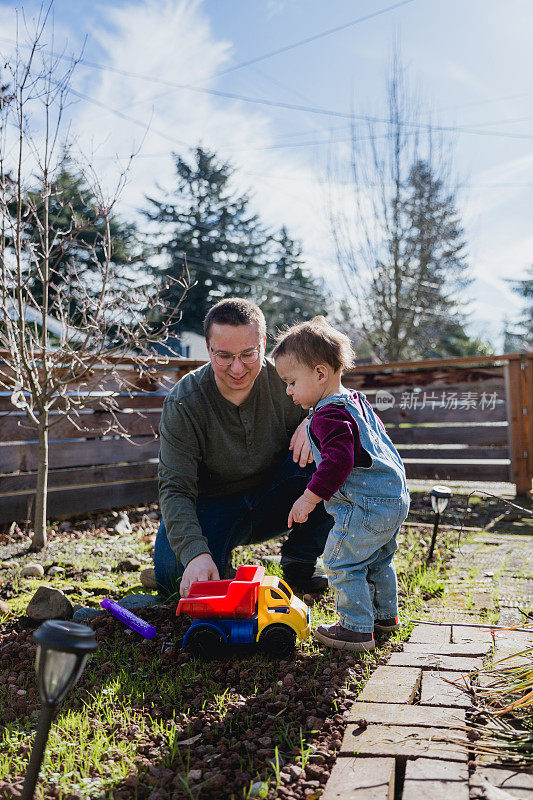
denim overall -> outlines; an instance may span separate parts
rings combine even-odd
[[[310,434],[309,425],[314,412],[326,405],[342,405],[348,410],[357,424],[362,446],[372,459],[371,467],[355,467],[345,482],[329,501],[324,501],[325,509],[334,517],[334,525],[329,534],[322,560],[335,593],[340,625],[350,630],[369,633],[374,632],[374,620],[394,618],[398,614],[396,574],[392,560],[397,547],[396,539],[400,526],[407,516],[410,501],[404,466],[398,453],[363,394],[358,393],[359,405],[348,390],[344,389],[338,394],[334,394],[320,400],[315,408],[310,410],[307,432],[310,445],[317,466],[322,461],[320,452]]]

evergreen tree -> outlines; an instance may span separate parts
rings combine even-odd
[[[528,352],[533,351],[533,266],[530,266],[526,271],[527,278],[521,280],[509,281],[512,285],[512,290],[525,300],[525,307],[521,316],[514,325],[512,330],[506,329],[504,336],[504,352]]]
[[[96,298],[100,292],[101,272],[96,265],[97,260],[103,265],[106,258],[104,243],[111,241],[111,258],[109,284],[119,290],[124,290],[134,282],[142,254],[139,247],[135,224],[122,222],[114,215],[108,215],[107,223],[100,210],[93,190],[88,187],[83,174],[76,172],[69,160],[65,157],[56,176],[51,183],[48,210],[48,235],[51,246],[47,298],[47,304],[52,315],[62,312],[74,327],[80,321],[85,297]],[[41,190],[35,189],[27,192],[23,199],[23,236],[29,250],[41,251],[44,226],[44,200]],[[43,304],[43,286],[41,272],[29,260],[25,267],[29,289],[36,303]],[[10,212],[15,214],[16,202],[14,198],[10,204]],[[64,245],[66,235],[70,238],[68,248]]]
[[[223,298],[236,295],[253,298],[258,282],[264,279],[268,266],[269,235],[257,216],[249,211],[249,196],[236,194],[231,187],[231,179],[234,171],[229,163],[219,161],[215,154],[197,146],[191,166],[179,155],[174,156],[177,181],[176,190],[162,199],[146,197],[151,207],[143,213],[150,221],[159,225],[161,229],[152,236],[157,251],[167,256],[166,264],[153,268],[157,279],[168,284],[163,293],[164,304],[171,310],[181,293],[172,281],[181,274],[185,258],[193,284],[182,305],[182,319],[173,323],[174,330],[183,329],[203,333],[203,318],[212,304]]]
[[[267,323],[267,328],[272,336],[286,325],[309,319],[318,314],[327,314],[328,300],[327,294],[321,282],[308,274],[304,268],[301,245],[289,236],[287,229],[283,227],[277,236],[272,238],[271,257],[267,272],[257,289],[255,300],[264,312]]]
[[[375,260],[369,265],[369,279],[363,293],[362,331],[378,360],[387,361],[463,354],[485,348],[485,343],[470,341],[464,329],[465,319],[461,294],[469,283],[464,239],[453,196],[446,191],[442,181],[434,175],[428,163],[418,159],[411,167],[404,180],[398,180],[393,190],[383,201],[383,239],[369,251]]]

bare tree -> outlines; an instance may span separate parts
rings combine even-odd
[[[39,550],[47,544],[46,530],[49,432],[57,424],[66,418],[80,431],[85,430],[83,410],[96,394],[101,395],[106,372],[127,390],[119,365],[125,357],[141,371],[145,368],[148,345],[165,337],[167,328],[155,329],[151,321],[161,300],[151,290],[149,278],[135,286],[125,286],[117,273],[112,232],[114,208],[126,177],[122,172],[112,193],[107,196],[90,166],[84,176],[90,188],[91,206],[83,216],[76,211],[70,197],[53,181],[64,163],[66,115],[74,61],[65,62],[42,45],[49,10],[42,10],[28,47],[17,46],[16,56],[7,63],[8,73],[0,94],[0,348],[4,351],[0,363],[0,389],[11,391],[12,406],[25,412],[27,423],[35,430],[38,441],[38,463],[32,550]],[[126,436],[114,413],[116,406],[112,398],[102,399],[99,406],[111,412],[108,432]],[[175,315],[189,284],[186,267],[177,282],[180,288],[173,311]],[[76,286],[76,321],[73,325],[71,292]],[[69,271],[59,266],[68,254]],[[50,208],[52,201],[55,209],[52,221]]]
[[[455,193],[451,188],[451,152],[441,136],[422,120],[422,105],[409,91],[398,53],[395,48],[387,88],[388,115],[384,118],[367,118],[364,124],[354,121],[352,125],[350,169],[338,161],[329,166],[330,199],[329,211],[337,258],[346,286],[346,302],[352,306],[357,325],[375,361],[391,361],[428,355],[437,347],[447,326],[462,325],[460,292],[468,283],[464,236],[455,204]]]

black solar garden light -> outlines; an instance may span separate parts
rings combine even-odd
[[[431,504],[435,514],[434,524],[431,541],[426,563],[430,562],[433,556],[441,513],[444,511],[452,495],[451,491],[448,487],[436,485],[430,491]]]
[[[34,634],[33,639],[38,644],[35,667],[42,706],[35,738],[20,800],[32,800],[39,775],[51,724],[58,706],[82,674],[88,658],[97,648],[93,630],[87,626],[76,623],[54,620],[49,620],[44,622]]]

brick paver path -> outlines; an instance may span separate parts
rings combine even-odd
[[[417,624],[402,653],[393,653],[387,665],[377,667],[348,714],[348,724],[340,752],[321,800],[479,800],[510,800],[514,798],[533,798],[533,774],[500,768],[489,760],[474,760],[467,747],[450,740],[466,738],[461,730],[471,704],[469,694],[461,690],[460,683],[470,671],[478,669],[488,659],[496,660],[533,644],[533,632],[504,631],[472,626],[479,623],[508,626],[523,624],[524,618],[519,609],[531,609],[533,605],[533,536],[481,533],[461,547],[452,564],[445,594],[427,615],[427,620],[438,621],[439,625]]]

